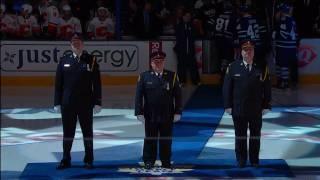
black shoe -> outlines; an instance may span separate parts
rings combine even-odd
[[[244,162],[238,162],[237,166],[240,168],[244,168],[246,163]]]
[[[145,162],[144,168],[147,169],[152,169],[154,165],[153,163],[149,162]]]
[[[161,167],[163,168],[172,169],[172,166],[170,162],[163,162]]]
[[[86,162],[84,166],[84,168],[89,169],[93,169],[93,165],[91,161],[91,163]]]
[[[257,168],[259,167],[259,163],[251,163],[251,166]]]
[[[63,161],[63,159],[56,168],[56,169],[60,170],[64,169],[69,168],[71,167],[71,163],[67,161]]]

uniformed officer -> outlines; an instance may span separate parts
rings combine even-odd
[[[226,112],[232,115],[235,131],[235,150],[238,166],[241,168],[245,166],[247,159],[247,132],[248,126],[250,131],[249,146],[249,159],[252,166],[257,167],[259,166],[259,159],[260,141],[262,122],[262,115],[268,112],[271,108],[270,102],[271,100],[271,86],[269,74],[267,65],[263,68],[253,63],[254,53],[254,44],[250,41],[246,41],[241,44],[241,50],[242,60],[237,60],[230,64],[228,68],[225,76],[223,89],[224,105]]]
[[[164,69],[164,63],[165,53],[161,52],[152,53],[150,56],[151,60],[151,70],[141,73],[138,80],[137,85],[135,103],[135,114],[138,120],[143,122],[145,126],[145,135],[143,151],[143,159],[146,169],[152,169],[157,158],[158,141],[159,143],[159,153],[163,168],[172,168],[171,163],[171,151],[173,122],[176,122],[180,120],[182,109],[181,90],[177,74],[173,72]]]
[[[55,85],[54,109],[59,113],[61,109],[63,129],[63,157],[60,163],[57,167],[57,169],[63,169],[71,167],[71,159],[70,152],[75,134],[77,119],[79,120],[82,132],[84,138],[85,154],[84,160],[85,168],[91,169],[93,166],[93,113],[98,113],[101,109],[101,84],[99,67],[94,57],[83,50],[83,41],[78,35],[74,35],[71,39],[71,47],[73,53],[62,57],[57,67]]]

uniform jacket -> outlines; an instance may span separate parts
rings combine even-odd
[[[69,105],[75,103],[85,103],[89,105],[101,105],[101,86],[100,73],[99,66],[92,56],[85,52],[81,56],[79,61],[71,54],[63,56],[60,61],[57,68],[56,75],[55,86],[55,90],[54,105]]]
[[[182,108],[181,90],[178,79],[176,73],[166,70],[164,70],[161,78],[158,77],[154,71],[147,71],[139,75],[139,79],[137,84],[135,104],[135,115],[144,115],[147,121],[159,122],[172,121],[174,114],[181,114]]]
[[[247,71],[244,64],[242,60],[237,60],[232,63],[228,67],[224,81],[223,89],[224,105],[225,108],[232,108],[232,116],[261,116],[262,109],[271,109],[270,100],[271,102],[271,84],[268,69],[266,66],[264,69],[259,68],[259,66],[253,64],[250,72]]]

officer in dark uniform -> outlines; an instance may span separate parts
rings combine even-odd
[[[175,53],[176,51],[178,63],[177,66],[177,70],[180,80],[180,84],[185,84],[187,81],[187,76],[189,72],[193,85],[200,85],[200,78],[196,59],[195,44],[195,30],[191,22],[191,12],[186,10],[183,14],[183,21],[178,24],[176,28],[176,44],[174,48]]]
[[[141,73],[138,80],[137,84],[135,104],[135,114],[138,120],[143,122],[145,125],[145,135],[143,153],[143,159],[146,169],[152,169],[157,158],[158,141],[159,143],[159,153],[163,168],[171,168],[171,151],[173,122],[179,121],[181,116],[182,109],[181,90],[177,74],[173,72],[164,69],[164,63],[165,53],[161,52],[155,52],[150,55],[151,61],[151,70]]]
[[[247,159],[247,132],[248,126],[250,131],[249,146],[249,159],[252,166],[257,167],[259,166],[259,162],[260,140],[262,124],[262,115],[268,112],[271,108],[270,102],[271,100],[271,84],[267,65],[262,68],[254,63],[253,64],[254,52],[254,44],[250,41],[245,41],[241,43],[241,52],[242,58],[241,60],[237,60],[230,64],[226,72],[223,89],[224,105],[226,112],[232,115],[235,129],[235,149],[238,166],[242,168],[245,166]]]
[[[55,87],[54,108],[56,112],[61,112],[62,116],[63,132],[63,158],[57,168],[58,169],[63,169],[71,167],[71,159],[70,152],[75,134],[77,119],[79,120],[84,139],[85,153],[84,162],[86,168],[91,169],[93,161],[93,113],[98,113],[101,109],[101,84],[99,67],[94,57],[83,50],[83,41],[78,35],[74,35],[71,40],[72,54],[66,55],[62,57],[58,65],[56,73]]]

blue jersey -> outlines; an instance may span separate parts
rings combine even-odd
[[[232,11],[225,11],[225,12],[218,16],[217,20],[216,21],[215,29],[216,33],[216,37],[225,39],[229,41],[233,41],[234,39],[234,38],[233,34],[235,33],[235,29],[236,21],[234,14],[233,15]]]
[[[242,41],[250,39],[251,41],[255,42],[256,46],[257,46],[261,45],[261,41],[260,28],[259,24],[256,18],[250,15],[248,15],[238,19],[238,20],[236,28],[236,32],[237,38],[238,43],[242,42]]]
[[[276,29],[276,34],[275,39],[276,43],[276,47],[281,48],[291,49],[297,47],[297,37],[296,24],[293,18],[289,16],[282,16],[279,23],[277,28]]]
[[[217,12],[215,4],[209,3],[211,4],[206,4],[202,6],[199,10],[198,14],[199,18],[203,21],[203,27],[206,34],[214,34],[215,26],[215,24]]]

